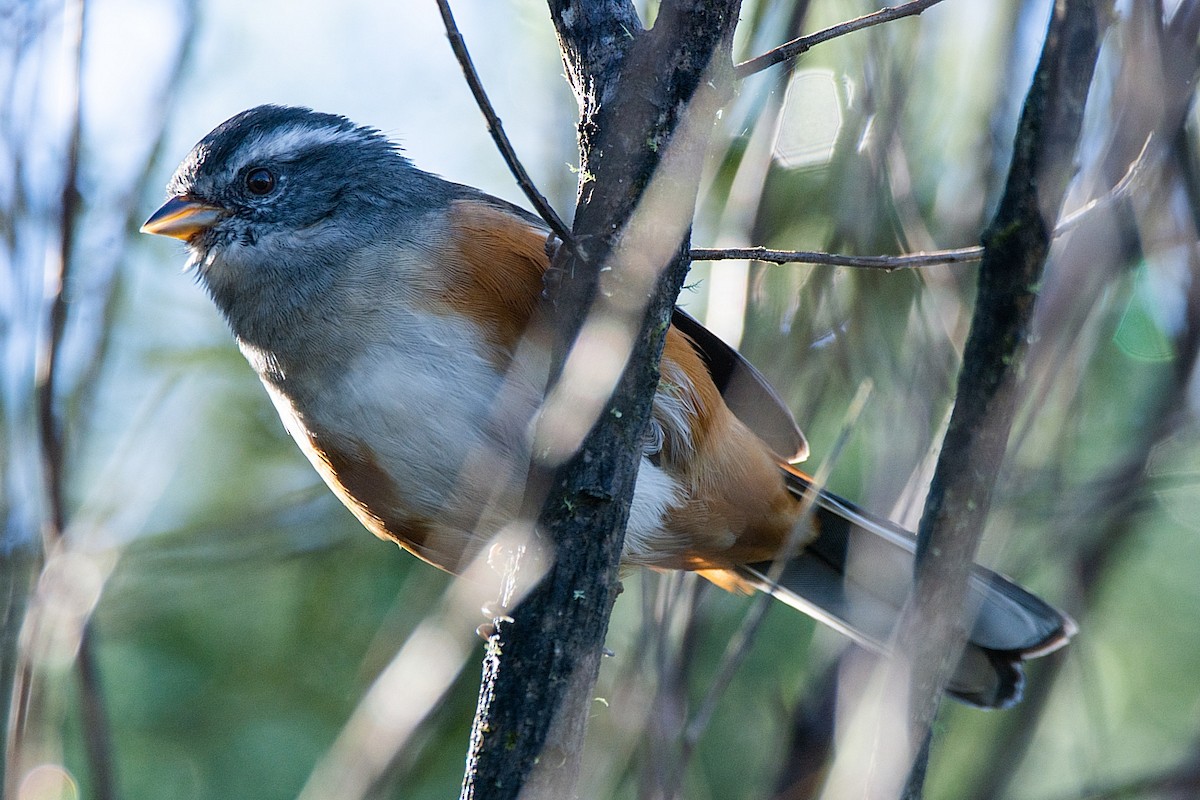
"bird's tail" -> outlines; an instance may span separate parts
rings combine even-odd
[[[818,535],[799,556],[786,563],[776,584],[769,581],[770,562],[738,567],[738,578],[827,624],[873,650],[884,651],[910,587],[914,567],[916,538],[911,532],[868,513],[840,497],[822,490],[816,493],[815,527]],[[955,699],[983,708],[1003,708],[1017,703],[1021,696],[1023,680],[1022,661],[1052,652],[1065,644],[1076,630],[1074,621],[1051,605],[995,572],[976,566],[970,579],[967,607],[968,644],[947,690]],[[811,480],[802,473],[788,469],[789,486],[799,497],[812,490]]]

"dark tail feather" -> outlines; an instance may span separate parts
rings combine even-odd
[[[768,584],[769,562],[739,567],[739,575],[753,585],[853,638],[859,643],[877,651],[884,650],[909,589],[914,564],[916,537],[902,528],[867,513],[836,495],[821,491],[817,499],[816,522],[819,537],[785,567],[777,585]],[[959,701],[985,708],[1005,708],[1020,701],[1023,682],[1021,661],[1047,654],[1066,644],[1077,628],[1069,617],[1001,575],[977,566],[970,580],[967,613],[975,615],[966,649],[947,691]],[[801,474],[787,473],[797,495],[807,491],[809,483]]]

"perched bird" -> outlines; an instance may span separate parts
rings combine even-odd
[[[206,135],[185,158],[168,185],[169,200],[145,222],[142,231],[184,240],[197,276],[227,320],[243,353],[258,374],[288,431],[335,494],[370,531],[454,573],[481,551],[517,508],[530,450],[528,430],[543,398],[525,332],[543,289],[548,231],[538,218],[506,202],[419,170],[379,131],[309,109],[266,105],[237,114]],[[875,649],[883,649],[912,577],[914,543],[912,534],[822,490],[811,522],[800,513],[812,480],[788,462],[808,449],[788,411],[755,369],[693,319],[678,311],[666,340],[658,388],[631,507],[623,557],[625,564],[696,571],[726,588],[763,589]],[[1069,618],[1005,578],[977,566],[970,582],[970,640],[950,687],[952,696],[982,707],[1003,707],[1020,699],[1022,661],[1065,645],[1075,628]],[[805,550],[788,563],[777,586],[766,581],[769,564],[797,525]]]

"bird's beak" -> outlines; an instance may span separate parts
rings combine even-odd
[[[172,237],[186,241],[217,223],[227,212],[219,207],[200,202],[185,196],[177,196],[171,198],[152,214],[140,228],[140,232]]]

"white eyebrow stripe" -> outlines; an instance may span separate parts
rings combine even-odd
[[[284,160],[293,158],[302,152],[323,145],[343,141],[351,141],[361,139],[363,134],[355,129],[344,130],[333,127],[324,127],[314,128],[300,123],[287,128],[274,130],[267,136],[256,136],[241,147],[241,156],[235,161],[245,164],[253,164],[258,162]]]

